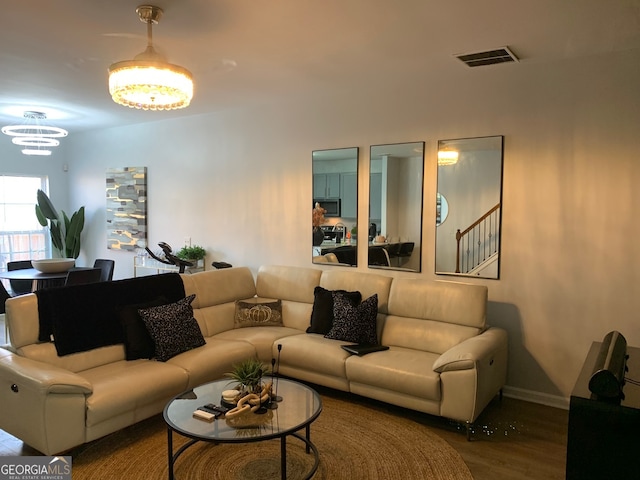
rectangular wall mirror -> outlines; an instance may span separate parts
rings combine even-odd
[[[416,142],[370,146],[370,157],[369,231],[358,235],[359,244],[368,246],[368,267],[404,270],[421,272],[421,250],[424,161],[424,142]]]
[[[357,222],[358,200],[357,178],[359,149],[355,147],[341,149],[317,150],[312,152],[313,189],[312,216],[313,236],[312,259],[313,263],[348,266],[357,266]]]
[[[494,279],[499,279],[501,231],[502,181],[503,163],[503,136],[486,137],[438,141],[437,193],[436,200],[436,252],[435,269],[437,274],[463,275]]]

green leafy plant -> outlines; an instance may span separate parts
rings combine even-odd
[[[204,248],[197,245],[191,246],[185,246],[180,249],[176,255],[179,258],[186,260],[199,260],[205,258],[206,252]]]
[[[44,227],[49,227],[51,236],[52,243],[61,256],[65,258],[78,258],[80,252],[81,242],[80,238],[84,225],[84,205],[69,218],[63,210],[61,217],[44,191],[38,189],[37,194],[37,203],[35,206],[35,213],[40,224]]]
[[[233,366],[232,372],[225,373],[225,376],[237,382],[242,386],[247,387],[252,391],[257,389],[255,388],[260,385],[263,375],[267,370],[266,365],[256,358],[248,358]]]

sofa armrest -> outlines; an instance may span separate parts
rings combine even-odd
[[[62,394],[90,394],[93,390],[92,385],[89,381],[73,372],[42,362],[23,357],[16,354],[11,353],[0,357],[0,383],[15,385],[17,389],[25,388],[32,392],[39,394],[47,394],[51,393]]]
[[[466,340],[451,348],[442,354],[436,361],[433,366],[433,370],[438,373],[461,370],[466,370],[476,368],[477,364],[482,361],[488,359],[498,351],[506,349],[507,345],[507,336],[504,330],[496,328],[489,328],[482,333]]]
[[[67,370],[9,352],[1,352],[0,357],[0,394],[2,398],[2,407],[0,411],[0,428],[46,455],[52,455],[69,449],[86,441],[85,427],[86,405],[86,397],[93,391],[91,383],[79,375]]]
[[[460,421],[472,423],[495,395],[504,385],[506,381],[508,348],[507,332],[499,328],[490,328],[482,333],[462,342],[441,355],[434,364],[433,369],[440,374],[442,393],[442,399],[440,412],[441,416]]]

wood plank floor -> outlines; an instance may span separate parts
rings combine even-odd
[[[496,398],[487,408],[478,420],[471,442],[467,441],[464,435],[458,435],[455,429],[438,428],[438,434],[460,453],[471,471],[475,480],[548,480],[565,478],[568,415],[568,411],[508,398],[500,400]],[[441,422],[432,420],[434,424]]]
[[[410,418],[431,428],[461,454],[475,480],[552,480],[565,478],[568,411],[508,398],[494,399],[481,415],[476,423],[471,441],[467,441],[464,427],[448,420],[419,413],[321,387],[316,387],[320,394],[334,396],[347,396],[350,400],[365,403],[372,407]],[[39,455],[39,453],[12,436],[0,430],[0,456],[25,455]],[[0,315],[0,344],[4,344],[4,326]]]

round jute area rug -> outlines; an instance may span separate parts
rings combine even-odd
[[[359,403],[323,395],[323,410],[319,417],[311,426],[311,440],[319,450],[320,463],[314,479],[339,480],[373,479],[436,480],[474,480],[462,457],[449,444],[423,425]],[[143,480],[168,478],[167,461],[167,430],[161,414],[72,451],[74,480],[105,480],[110,479]],[[200,442],[186,450],[177,461],[175,468],[175,479],[261,480],[280,479],[280,439],[254,443],[240,444],[212,444]],[[293,437],[287,439],[287,476],[290,480],[303,478],[313,464],[313,455],[305,453],[304,443]],[[174,450],[188,440],[174,433]]]

